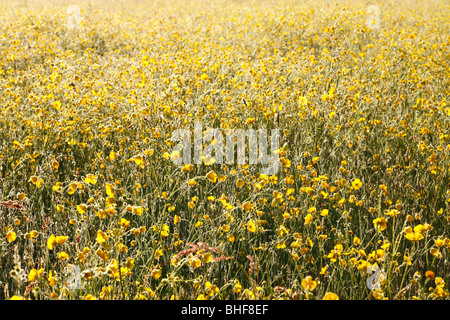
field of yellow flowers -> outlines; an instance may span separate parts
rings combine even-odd
[[[232,0],[107,1],[99,0],[79,2],[80,18],[67,23],[69,1],[0,1],[0,299],[443,299],[448,298],[450,234],[450,4],[447,0],[369,2],[379,8],[380,21],[368,19],[368,1]],[[203,128],[234,129],[280,129],[279,171],[271,176],[261,174],[259,166],[248,164],[187,164],[179,166],[173,163],[171,133],[178,128],[193,130],[194,121],[202,121]]]

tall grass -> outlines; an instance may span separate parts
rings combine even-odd
[[[156,1],[106,2],[98,0],[80,2],[82,21],[79,29],[67,29],[65,7],[74,3],[29,1],[1,2],[0,141],[0,294],[1,299],[318,299],[439,299],[447,297],[450,202],[449,145],[449,4],[445,1],[384,1],[380,5],[381,29],[368,30],[365,1],[332,2],[298,1]],[[280,129],[280,171],[274,176],[261,175],[260,166],[207,164],[177,167],[169,158],[174,144],[169,135],[177,128],[192,128],[197,119],[205,129]],[[383,271],[379,289],[372,290],[366,285],[373,265]],[[70,282],[74,265],[81,270],[81,289],[72,289]],[[218,179],[209,179],[212,170]]]

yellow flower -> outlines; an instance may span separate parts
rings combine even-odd
[[[115,194],[114,186],[111,184],[107,183],[106,186],[106,194],[111,197],[113,197]]]
[[[79,204],[81,205],[77,205],[77,209],[80,214],[82,214],[86,213],[87,207],[85,204]]]
[[[96,184],[97,182],[97,178],[96,176],[92,174],[88,174],[85,179],[85,182],[88,184]]]
[[[312,291],[316,288],[317,284],[317,282],[313,280],[311,276],[308,276],[302,280],[301,284],[304,290]]]
[[[339,300],[338,294],[337,296],[336,294],[331,292],[330,292],[328,292],[324,295],[323,300]]]
[[[208,172],[206,176],[208,180],[209,180],[214,183],[215,183],[217,179],[217,174],[213,171],[209,171],[211,172]]]
[[[72,183],[70,183],[69,187],[68,194],[71,195],[75,193],[78,187],[78,184],[74,182]]]
[[[56,183],[52,188],[52,189],[54,192],[58,192],[61,188],[62,187],[62,183],[60,182],[56,182]]]
[[[10,231],[6,233],[6,238],[8,242],[11,242],[15,240],[16,238],[16,233],[12,231]]]
[[[386,196],[387,196],[388,192],[387,194],[387,189],[386,185],[382,185],[384,184],[380,185],[379,184],[379,188],[383,191],[383,195]]]
[[[208,281],[205,284],[206,290],[210,296],[214,296],[213,295],[218,293],[219,291],[218,287],[217,286],[212,284]]]
[[[169,226],[165,224],[163,224],[162,228],[160,233],[162,237],[165,237],[169,235],[169,230],[170,232]]]
[[[208,158],[202,156],[202,160],[204,164],[208,166],[214,164],[216,162],[215,158],[210,157],[206,157]],[[179,152],[178,153],[178,157],[180,157]],[[177,152],[176,150],[175,152]]]
[[[22,148],[22,145],[17,141],[13,141],[13,146],[16,148]]]
[[[143,207],[139,206],[137,207],[133,207],[132,212],[134,215],[138,215],[139,216],[143,213],[144,209]]]
[[[122,219],[117,223],[121,226],[126,229],[129,225],[130,223],[131,222],[124,218],[120,218]]]
[[[283,249],[287,246],[286,245],[285,241],[282,241],[280,242],[276,245],[277,250],[278,249]]]
[[[55,286],[57,281],[55,277],[53,277],[52,271],[50,271],[48,279],[49,283],[50,286],[53,287]]]
[[[42,188],[44,183],[43,179],[41,178],[40,177],[36,183],[36,187],[38,188]]]
[[[368,261],[364,260],[360,260],[359,263],[358,267],[357,268],[358,270],[363,272],[366,273],[368,269],[371,265]]]
[[[385,215],[391,216],[394,217],[400,214],[400,211],[396,209],[391,209],[393,210],[386,210]]]
[[[233,291],[236,293],[240,293],[242,290],[242,286],[239,282],[239,281],[236,280],[236,282],[233,288]]]
[[[242,209],[243,209],[248,212],[251,210],[252,206],[251,202],[248,201],[242,204]]]
[[[59,167],[59,162],[55,160],[51,162],[51,164],[54,171],[57,171]]]
[[[359,179],[355,179],[352,183],[352,185],[353,189],[358,190],[362,187],[362,183]]]
[[[304,224],[307,225],[308,225],[312,222],[313,218],[314,217],[310,214],[309,214],[303,219],[305,220]]]
[[[256,226],[254,221],[253,220],[249,220],[251,221],[248,221],[247,225],[247,229],[248,231],[253,233],[256,232]]]
[[[143,165],[143,160],[144,160],[142,156],[143,155],[137,155],[132,158],[135,163],[135,164],[139,165]]]
[[[192,258],[194,259],[189,260],[189,263],[192,267],[197,268],[201,266],[201,260],[197,258]]]
[[[34,269],[31,269],[28,276],[28,281],[31,282],[36,281],[40,275],[44,272],[44,269],[42,268],[38,270]]]
[[[440,239],[436,239],[435,241],[435,245],[439,248],[441,248],[444,244],[445,243],[444,240]]]
[[[423,239],[424,238],[422,234],[418,232],[409,232],[411,233],[406,233],[405,238],[413,242],[415,242]]]
[[[203,259],[206,263],[210,263],[212,260],[212,256],[211,252],[208,252],[204,254],[202,258],[203,258]]]
[[[22,201],[25,199],[26,195],[25,193],[19,193],[17,196],[18,199]]]
[[[97,232],[97,236],[96,241],[101,245],[105,244],[108,238],[109,238],[108,235],[106,235],[103,231],[99,230]]]
[[[57,110],[59,110],[61,107],[61,102],[59,101],[55,101],[52,103],[52,107],[56,109]]]
[[[104,210],[99,210],[96,215],[98,215],[96,216],[102,219],[106,217],[106,211]]]
[[[245,184],[244,180],[240,179],[239,178],[236,182],[236,187],[240,188],[241,187],[244,185],[245,185]]]
[[[109,157],[111,160],[115,160],[117,157],[117,156],[116,152],[112,151],[111,150]]]
[[[194,226],[197,228],[201,227],[203,224],[203,222],[201,221],[197,221]]]
[[[274,191],[273,194],[273,199],[271,205],[273,207],[274,207],[283,202],[283,194],[277,191]]]
[[[111,208],[116,202],[116,198],[113,196],[108,196],[106,199],[106,204],[107,208]]]
[[[425,233],[427,231],[432,229],[433,227],[430,225],[426,223],[425,224],[425,225],[420,224],[415,227],[414,226],[414,231],[421,234]]]
[[[384,231],[387,227],[387,220],[383,217],[379,218],[377,218],[373,220],[373,223],[375,227],[378,231]]]
[[[64,260],[69,258],[68,254],[65,252],[60,252],[59,254],[58,252],[58,257],[60,260]]]
[[[245,288],[244,293],[247,297],[247,298],[251,299],[255,299],[255,294],[253,293],[254,292],[248,289],[246,289]]]
[[[192,180],[189,180],[188,185],[191,186],[191,187],[196,185],[197,184],[195,180],[194,179],[190,179]]]
[[[56,243],[56,237],[53,235],[52,235],[48,238],[47,242],[47,246],[49,250],[53,250],[55,245],[56,245],[57,241]]]
[[[68,238],[68,236],[56,236],[55,238],[55,242],[60,245],[63,245],[66,241]]]
[[[156,269],[152,270],[151,274],[154,279],[157,280],[161,277],[162,271],[159,269]]]

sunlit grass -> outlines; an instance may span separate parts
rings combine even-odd
[[[30,1],[0,2],[0,53],[0,298],[38,299],[420,299],[448,298],[450,201],[449,4],[445,1],[384,1],[380,5],[380,28],[367,28],[367,1],[234,1],[87,1],[78,3],[82,18],[79,27],[68,28],[66,8],[73,2]],[[197,119],[205,128],[236,129],[280,129],[280,170],[274,176],[261,175],[259,165],[175,165],[169,157],[174,144],[169,136],[177,128],[193,129]],[[375,267],[383,271],[379,289],[371,291],[366,282]],[[74,267],[81,271],[80,289],[71,288]]]

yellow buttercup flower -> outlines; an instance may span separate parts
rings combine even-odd
[[[211,252],[208,252],[203,255],[203,259],[205,262],[206,263],[210,263],[212,260],[212,256]]]
[[[69,257],[67,253],[65,252],[61,252],[59,253],[58,254],[58,258],[61,260],[65,260],[69,259]]]
[[[161,277],[162,273],[163,272],[159,269],[154,269],[151,273],[152,277],[156,280],[157,280]]]
[[[107,183],[106,186],[106,194],[110,197],[114,197],[115,193],[115,189],[113,184]]]
[[[317,284],[317,282],[313,280],[311,276],[308,276],[303,279],[302,280],[301,284],[303,289],[305,290],[312,291],[316,288]]]
[[[71,195],[75,193],[78,187],[78,184],[74,182],[72,183],[70,183],[68,191],[68,194]]]
[[[97,236],[96,240],[100,245],[104,245],[108,239],[110,237],[102,231],[100,230],[97,231]]]
[[[373,220],[373,223],[375,227],[378,231],[384,231],[387,227],[387,220],[383,217],[379,218],[377,218]]]
[[[53,250],[55,245],[57,244],[56,240],[56,236],[55,235],[52,235],[48,238],[47,242],[47,246],[49,250]]]
[[[80,214],[85,214],[87,209],[87,206],[84,204],[79,204],[81,205],[77,205],[77,209]]]
[[[405,238],[413,242],[415,242],[423,239],[424,238],[422,234],[418,232],[410,232],[405,235]]]
[[[6,238],[8,242],[10,242],[14,241],[17,237],[15,232],[11,231],[10,231],[6,233]]]
[[[251,221],[248,221],[247,225],[247,229],[248,231],[253,233],[256,232],[256,225],[254,221],[253,220],[249,220]]]
[[[117,158],[117,153],[113,151],[111,151],[109,155],[109,158],[112,160],[116,160]]]
[[[95,185],[97,182],[97,178],[96,176],[92,174],[88,174],[85,179],[85,181],[87,184],[91,184]]]
[[[362,183],[359,179],[355,179],[352,183],[352,188],[356,190],[358,190],[362,187]]]
[[[144,213],[144,208],[140,206],[136,206],[132,208],[132,212],[133,214],[138,216],[142,215],[143,211]]]
[[[339,299],[338,295],[334,294],[336,293],[330,292],[328,292],[324,295],[323,300],[339,300]]]
[[[240,188],[241,187],[244,185],[245,185],[245,184],[244,180],[240,179],[239,178],[236,182],[236,187]]]
[[[304,223],[305,225],[309,225],[312,221],[313,220],[313,216],[311,214],[307,214],[307,216],[305,216],[304,221],[305,221]]]
[[[209,180],[214,183],[215,183],[217,179],[217,174],[213,171],[209,171],[211,172],[208,172],[206,176],[208,180]]]
[[[55,240],[58,245],[62,245],[67,241],[68,237],[69,236],[57,236],[56,235]]]
[[[44,272],[44,269],[42,268],[38,270],[34,269],[31,269],[28,276],[28,281],[31,282],[36,281],[40,275]]]

